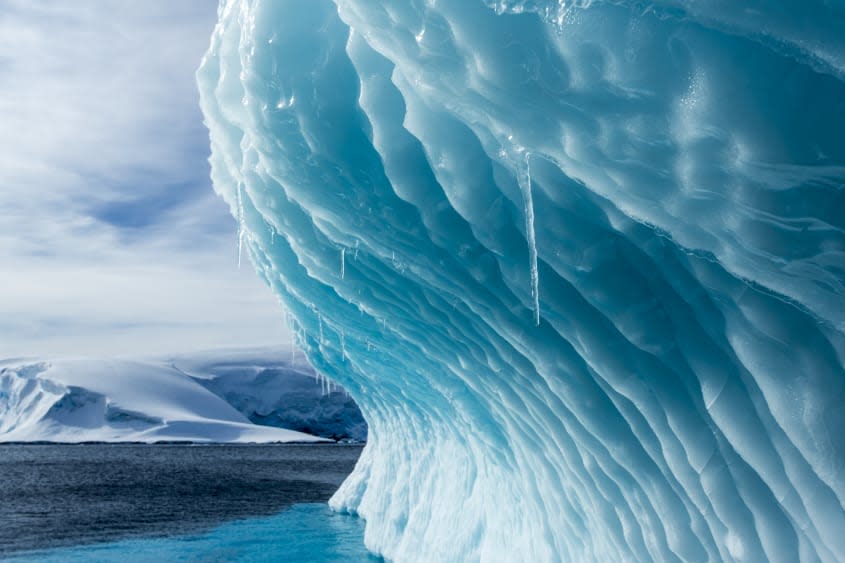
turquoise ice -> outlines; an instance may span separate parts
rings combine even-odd
[[[369,422],[370,440],[355,471],[331,501],[333,506],[365,517],[367,547],[396,561],[845,561],[845,107],[845,5],[838,1],[587,0],[226,0],[198,76],[204,114],[211,133],[213,182],[240,222],[239,242],[290,313],[292,331],[314,366],[349,391]]]

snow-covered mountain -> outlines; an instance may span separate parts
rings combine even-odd
[[[219,353],[212,361],[186,357],[170,362],[114,360],[8,360],[0,362],[0,442],[21,441],[44,441],[67,442],[104,441],[287,442],[311,442],[325,440],[311,434],[282,427],[289,422],[296,428],[307,426],[333,438],[366,438],[366,427],[353,403],[341,393],[323,394],[307,364],[292,368],[278,361],[263,367],[255,357],[230,359]],[[345,420],[353,420],[352,432],[345,431]],[[292,398],[289,414],[285,398],[288,393]],[[226,401],[223,397],[234,399],[238,408]],[[255,424],[249,417],[270,424]]]
[[[170,360],[169,364],[193,378],[207,389],[224,400],[256,424],[286,428],[337,440],[367,441],[367,426],[358,407],[343,389],[320,377],[301,355],[291,358],[289,352],[258,350],[243,350],[178,357]]]

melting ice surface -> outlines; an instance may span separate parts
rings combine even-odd
[[[351,393],[370,424],[370,440],[355,470],[331,503],[365,517],[367,547],[396,561],[844,561],[845,547],[845,5],[838,1],[601,0],[568,2],[541,0],[226,0],[198,77],[211,138],[213,183],[240,219],[244,249],[291,314],[293,328],[312,364]]]

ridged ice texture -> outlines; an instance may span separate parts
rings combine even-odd
[[[203,109],[211,132],[213,182],[239,219],[245,251],[288,309],[296,337],[316,367],[349,390],[370,423],[370,441],[357,468],[331,502],[365,517],[367,547],[397,561],[845,561],[845,113],[845,4],[824,0],[640,1],[456,0],[233,0],[221,4],[220,20],[199,73]]]

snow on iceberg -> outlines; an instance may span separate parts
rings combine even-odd
[[[312,442],[325,440],[311,435],[286,429],[255,425],[233,407],[178,370],[157,364],[122,360],[65,360],[34,362],[11,360],[0,362],[0,442],[17,442],[43,441],[79,443],[88,441],[127,442],[186,441],[203,442]]]
[[[845,561],[845,156],[845,6],[826,1],[587,0],[224,0],[208,52],[198,73],[202,107],[211,134],[213,183],[239,221],[239,243],[290,312],[292,329],[314,366],[349,390],[371,427],[362,460],[331,503],[365,517],[367,547],[398,561]]]

